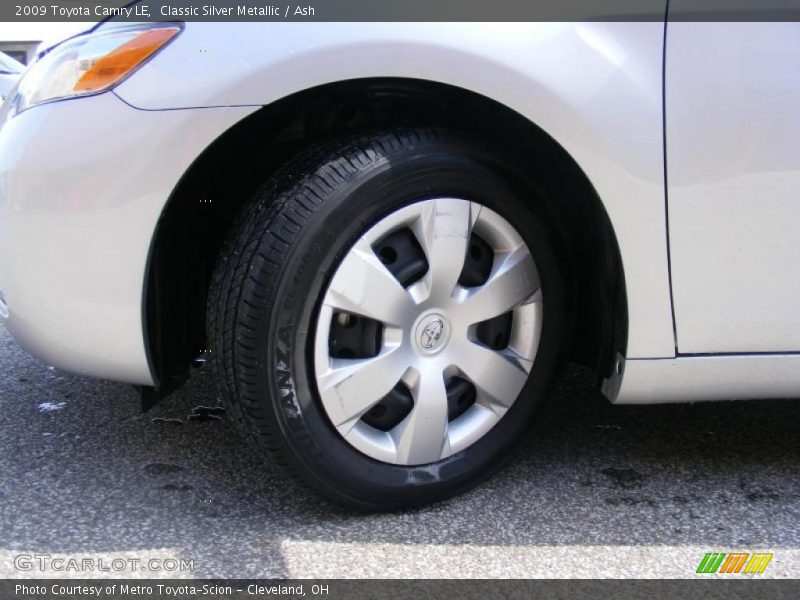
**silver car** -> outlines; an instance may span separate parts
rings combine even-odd
[[[631,403],[789,397],[800,395],[800,202],[800,77],[800,26],[796,23],[413,23],[188,23],[104,25],[56,47],[28,70],[0,118],[0,316],[19,343],[50,364],[79,373],[137,384],[149,404],[182,385],[198,355],[211,361],[230,415],[258,449],[331,499],[365,509],[389,509],[437,500],[472,487],[499,467],[528,431],[566,361],[589,365],[610,402]]]
[[[21,63],[4,53],[0,51],[0,104],[4,101],[16,84],[25,68]]]

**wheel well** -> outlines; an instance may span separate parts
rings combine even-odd
[[[192,165],[177,186],[164,209],[152,245],[146,280],[145,311],[148,353],[160,396],[170,392],[186,380],[192,361],[206,350],[204,315],[209,280],[217,255],[237,214],[252,192],[280,165],[306,147],[342,135],[378,128],[436,126],[465,132],[519,151],[549,199],[548,211],[560,245],[560,259],[565,267],[573,326],[569,358],[594,368],[600,378],[611,374],[617,353],[624,353],[627,336],[627,313],[624,277],[617,242],[604,207],[584,173],[561,146],[529,120],[497,102],[466,90],[433,82],[404,79],[365,79],[329,84],[298,93],[262,108],[223,134]]]

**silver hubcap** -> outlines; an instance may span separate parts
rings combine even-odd
[[[511,224],[495,212],[479,204],[459,199],[443,198],[419,202],[396,211],[369,229],[346,254],[328,286],[319,312],[314,341],[314,366],[319,395],[328,417],[345,440],[366,455],[383,462],[405,465],[429,464],[460,451],[482,438],[513,405],[527,380],[538,348],[542,316],[542,297],[538,272],[528,247]],[[382,239],[405,228],[412,232],[428,263],[423,277],[404,287],[374,250]],[[365,317],[380,323],[380,344],[376,355],[368,358],[333,358],[329,341],[334,322],[343,323],[354,317]],[[414,402],[400,422],[385,432],[366,423],[365,416],[400,385]],[[459,283],[473,236],[479,236],[494,253],[490,269],[483,283],[468,288]],[[495,350],[480,341],[477,333],[479,324],[511,313],[511,322],[507,345]],[[454,419],[448,411],[448,383],[461,378],[474,387],[474,402]]]

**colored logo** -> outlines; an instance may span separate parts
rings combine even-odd
[[[763,574],[773,557],[773,553],[706,553],[704,557],[697,568],[696,572],[702,574],[711,574],[715,573],[726,574],[742,573],[745,574]]]

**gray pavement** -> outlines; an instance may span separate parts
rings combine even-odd
[[[212,415],[188,421],[194,407],[219,404],[210,374],[198,370],[186,388],[147,414],[140,414],[136,392],[128,386],[71,375],[44,366],[16,346],[4,329],[0,332],[0,577],[38,576],[87,577],[93,572],[15,569],[15,557],[39,554],[54,559],[89,559],[106,569],[114,559],[182,559],[192,561],[193,571],[166,572],[127,565],[124,570],[95,572],[94,576],[266,577],[691,577],[706,551],[769,551],[775,555],[763,577],[800,577],[800,401],[763,401],[642,407],[610,406],[593,388],[586,372],[571,369],[519,456],[497,476],[473,492],[435,506],[388,515],[360,515],[330,505],[297,489],[278,469],[264,463],[239,440],[230,424]]]

